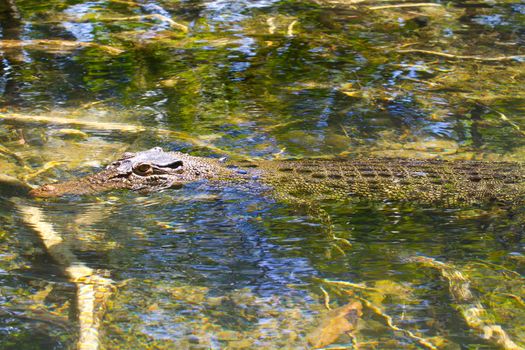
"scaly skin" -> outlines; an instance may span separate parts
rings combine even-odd
[[[84,195],[93,194],[106,191],[112,189],[131,189],[128,179],[124,178],[121,179],[116,177],[113,171],[104,171],[78,179],[56,184],[47,184],[38,188],[34,189],[29,192],[30,195],[36,197],[57,197],[69,194],[77,194]]]
[[[278,193],[321,199],[334,199],[363,198],[378,200],[408,201],[418,203],[437,204],[447,206],[452,206],[489,203],[516,204],[525,201],[525,169],[521,163],[503,162],[457,161],[380,158],[361,158],[352,160],[309,160],[274,162],[265,162],[261,164],[262,181],[273,186]]]
[[[282,199],[308,198],[309,200],[363,198],[378,200],[391,200],[454,206],[488,203],[519,204],[525,202],[525,173],[523,164],[510,162],[450,161],[383,158],[370,158],[323,160],[310,159],[301,160],[245,162],[234,164],[208,158],[196,157],[177,152],[165,152],[158,148],[147,151],[126,155],[99,173],[79,179],[59,184],[46,185],[32,191],[32,195],[38,197],[54,197],[69,194],[90,194],[115,189],[130,189],[145,192],[155,191],[170,187],[180,187],[186,183],[203,180],[237,182],[256,181],[272,189],[275,196]]]

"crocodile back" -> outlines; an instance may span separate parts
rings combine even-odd
[[[279,196],[322,199],[363,198],[378,200],[397,200],[451,206],[490,203],[515,204],[523,202],[525,197],[525,174],[523,164],[507,162],[454,161],[383,158],[360,158],[349,160],[323,160],[319,159],[279,161],[270,161],[260,164],[262,180],[272,186]]]

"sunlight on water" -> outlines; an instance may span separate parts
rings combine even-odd
[[[65,29],[75,36],[76,40],[81,41],[92,41],[94,38],[94,31],[95,25],[88,23],[62,22]],[[64,11],[65,14],[75,19],[79,19],[92,11],[95,4],[93,3],[89,3],[85,4],[80,4],[74,5]]]

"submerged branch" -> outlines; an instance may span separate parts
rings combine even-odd
[[[345,287],[362,290],[369,291],[380,292],[380,290],[376,288],[366,286],[364,283],[354,283],[346,281],[341,281],[326,279],[320,279],[314,278],[314,280],[318,280],[323,283],[330,285],[333,285],[340,288]]]
[[[272,35],[275,33],[276,25],[275,27],[274,17],[269,17],[266,22],[267,22],[269,29],[268,27],[269,34],[273,34]]]
[[[392,330],[400,332],[404,334],[408,337],[416,341],[421,345],[426,348],[433,350],[439,349],[427,340],[416,335],[409,330],[401,328],[394,324],[393,320],[391,316],[383,312],[380,308],[373,304],[368,300],[362,297],[356,296],[357,299],[363,302],[366,306],[368,308],[376,314],[384,319],[386,323]]]
[[[519,125],[512,120],[508,118],[505,114],[494,109],[489,107],[487,107],[495,113],[499,115],[500,119],[505,122],[512,126],[513,128],[523,136],[525,136],[525,131],[522,130]]]
[[[0,317],[6,317],[18,319],[23,320],[28,320],[32,322],[40,322],[48,324],[59,327],[67,331],[72,331],[72,326],[68,319],[62,317],[47,313],[43,310],[36,308],[29,307],[25,306],[20,306],[12,307],[0,306]]]
[[[515,300],[520,306],[525,307],[525,303],[521,297],[517,295],[515,295],[511,293],[498,293],[501,295],[509,297]]]
[[[33,115],[12,113],[8,114],[0,114],[0,120],[9,120],[18,122],[46,124],[65,125],[76,125],[81,127],[90,128],[98,130],[110,130],[128,132],[134,133],[139,132],[146,131],[147,128],[130,124],[104,122],[90,121],[57,117]]]
[[[156,19],[160,21],[168,23],[171,27],[179,29],[184,32],[187,33],[189,30],[187,26],[174,21],[170,18],[166,16],[158,14],[148,14],[146,15],[142,15],[122,17],[97,17],[94,21],[122,21],[150,19]],[[84,20],[81,19],[77,20],[72,21],[79,22],[84,22]]]
[[[0,114],[0,120],[8,120],[17,122],[62,125],[76,126],[89,129],[109,131],[132,133],[151,132],[160,135],[168,135],[182,141],[188,142],[195,146],[210,150],[214,152],[232,157],[232,159],[238,159],[239,156],[231,152],[219,148],[196,138],[187,133],[155,128],[151,128],[137,125],[120,123],[104,122],[91,121],[58,117],[45,116],[12,113],[8,114]]]
[[[113,3],[124,4],[122,5],[127,5],[135,7],[139,7],[142,6],[137,3],[132,1],[120,0],[106,0]]]
[[[487,317],[487,311],[481,304],[471,291],[469,279],[460,271],[449,264],[438,261],[432,258],[419,256],[408,259],[411,262],[418,263],[438,270],[444,279],[448,281],[450,293],[457,304],[455,306],[468,325],[471,328],[481,333],[481,337],[497,345],[506,350],[523,350],[524,348],[513,342],[510,337],[500,325],[496,324]]]
[[[37,40],[0,40],[0,48],[5,49],[26,47],[30,47],[34,49],[38,49],[46,51],[69,50],[73,50],[78,48],[91,47],[100,49],[110,54],[115,55],[121,54],[125,51],[123,50],[112,46],[99,44],[91,42],[83,42],[63,40],[35,39]]]
[[[72,115],[76,115],[80,113],[82,111],[93,107],[97,105],[103,104],[116,99],[116,97],[111,97],[103,100],[99,100],[85,103],[80,106],[74,111],[70,114]]]
[[[113,293],[115,289],[114,283],[111,279],[101,276],[97,271],[92,269],[79,260],[69,246],[65,243],[63,238],[55,230],[51,224],[45,221],[41,210],[35,207],[18,204],[17,208],[22,214],[22,218],[38,235],[50,256],[59,264],[62,266],[68,279],[76,285],[77,289],[77,303],[79,326],[79,338],[77,345],[77,350],[97,350],[99,347],[99,331],[107,300]]]
[[[293,20],[289,25],[287,29],[287,35],[288,37],[292,37],[294,35],[293,33],[293,29],[295,25],[297,22],[297,20]]]
[[[33,179],[41,174],[46,172],[49,170],[54,168],[63,163],[60,161],[50,161],[52,162],[48,162],[45,164],[38,170],[34,172],[26,174],[27,175],[23,176],[23,180],[27,182],[28,181]]]
[[[11,151],[6,147],[0,144],[0,155],[3,155],[8,156],[12,158],[22,166],[25,166],[26,164],[22,157],[21,157],[17,154]]]
[[[502,61],[507,61],[525,59],[525,55],[498,56],[494,57],[488,57],[469,55],[456,55],[443,52],[427,50],[417,49],[403,49],[399,50],[396,50],[396,52],[401,53],[419,53],[438,56],[453,59],[467,59],[479,61],[495,62]]]
[[[395,324],[392,317],[384,312],[380,307],[374,304],[369,300],[354,293],[356,290],[362,292],[369,292],[382,293],[381,289],[369,287],[362,283],[354,283],[346,281],[340,281],[325,279],[316,279],[323,283],[333,286],[341,290],[364,303],[366,307],[376,314],[384,319],[388,327],[394,331],[400,332],[419,343],[422,346],[428,349],[437,350],[437,348],[429,341],[415,334],[409,330],[401,328]],[[324,289],[320,289],[325,293]]]
[[[442,5],[441,4],[433,3],[406,3],[404,4],[385,5],[379,6],[373,6],[368,8],[368,9],[373,10],[387,9],[394,8],[401,8],[422,7],[442,7]]]
[[[330,303],[330,297],[326,290],[321,286],[320,285],[320,289],[323,294],[324,300],[324,305],[326,309],[331,310]]]

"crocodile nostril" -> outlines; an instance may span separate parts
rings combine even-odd
[[[109,166],[105,167],[108,169],[114,167],[120,167],[122,163],[119,161],[114,161],[116,162],[112,162]]]

